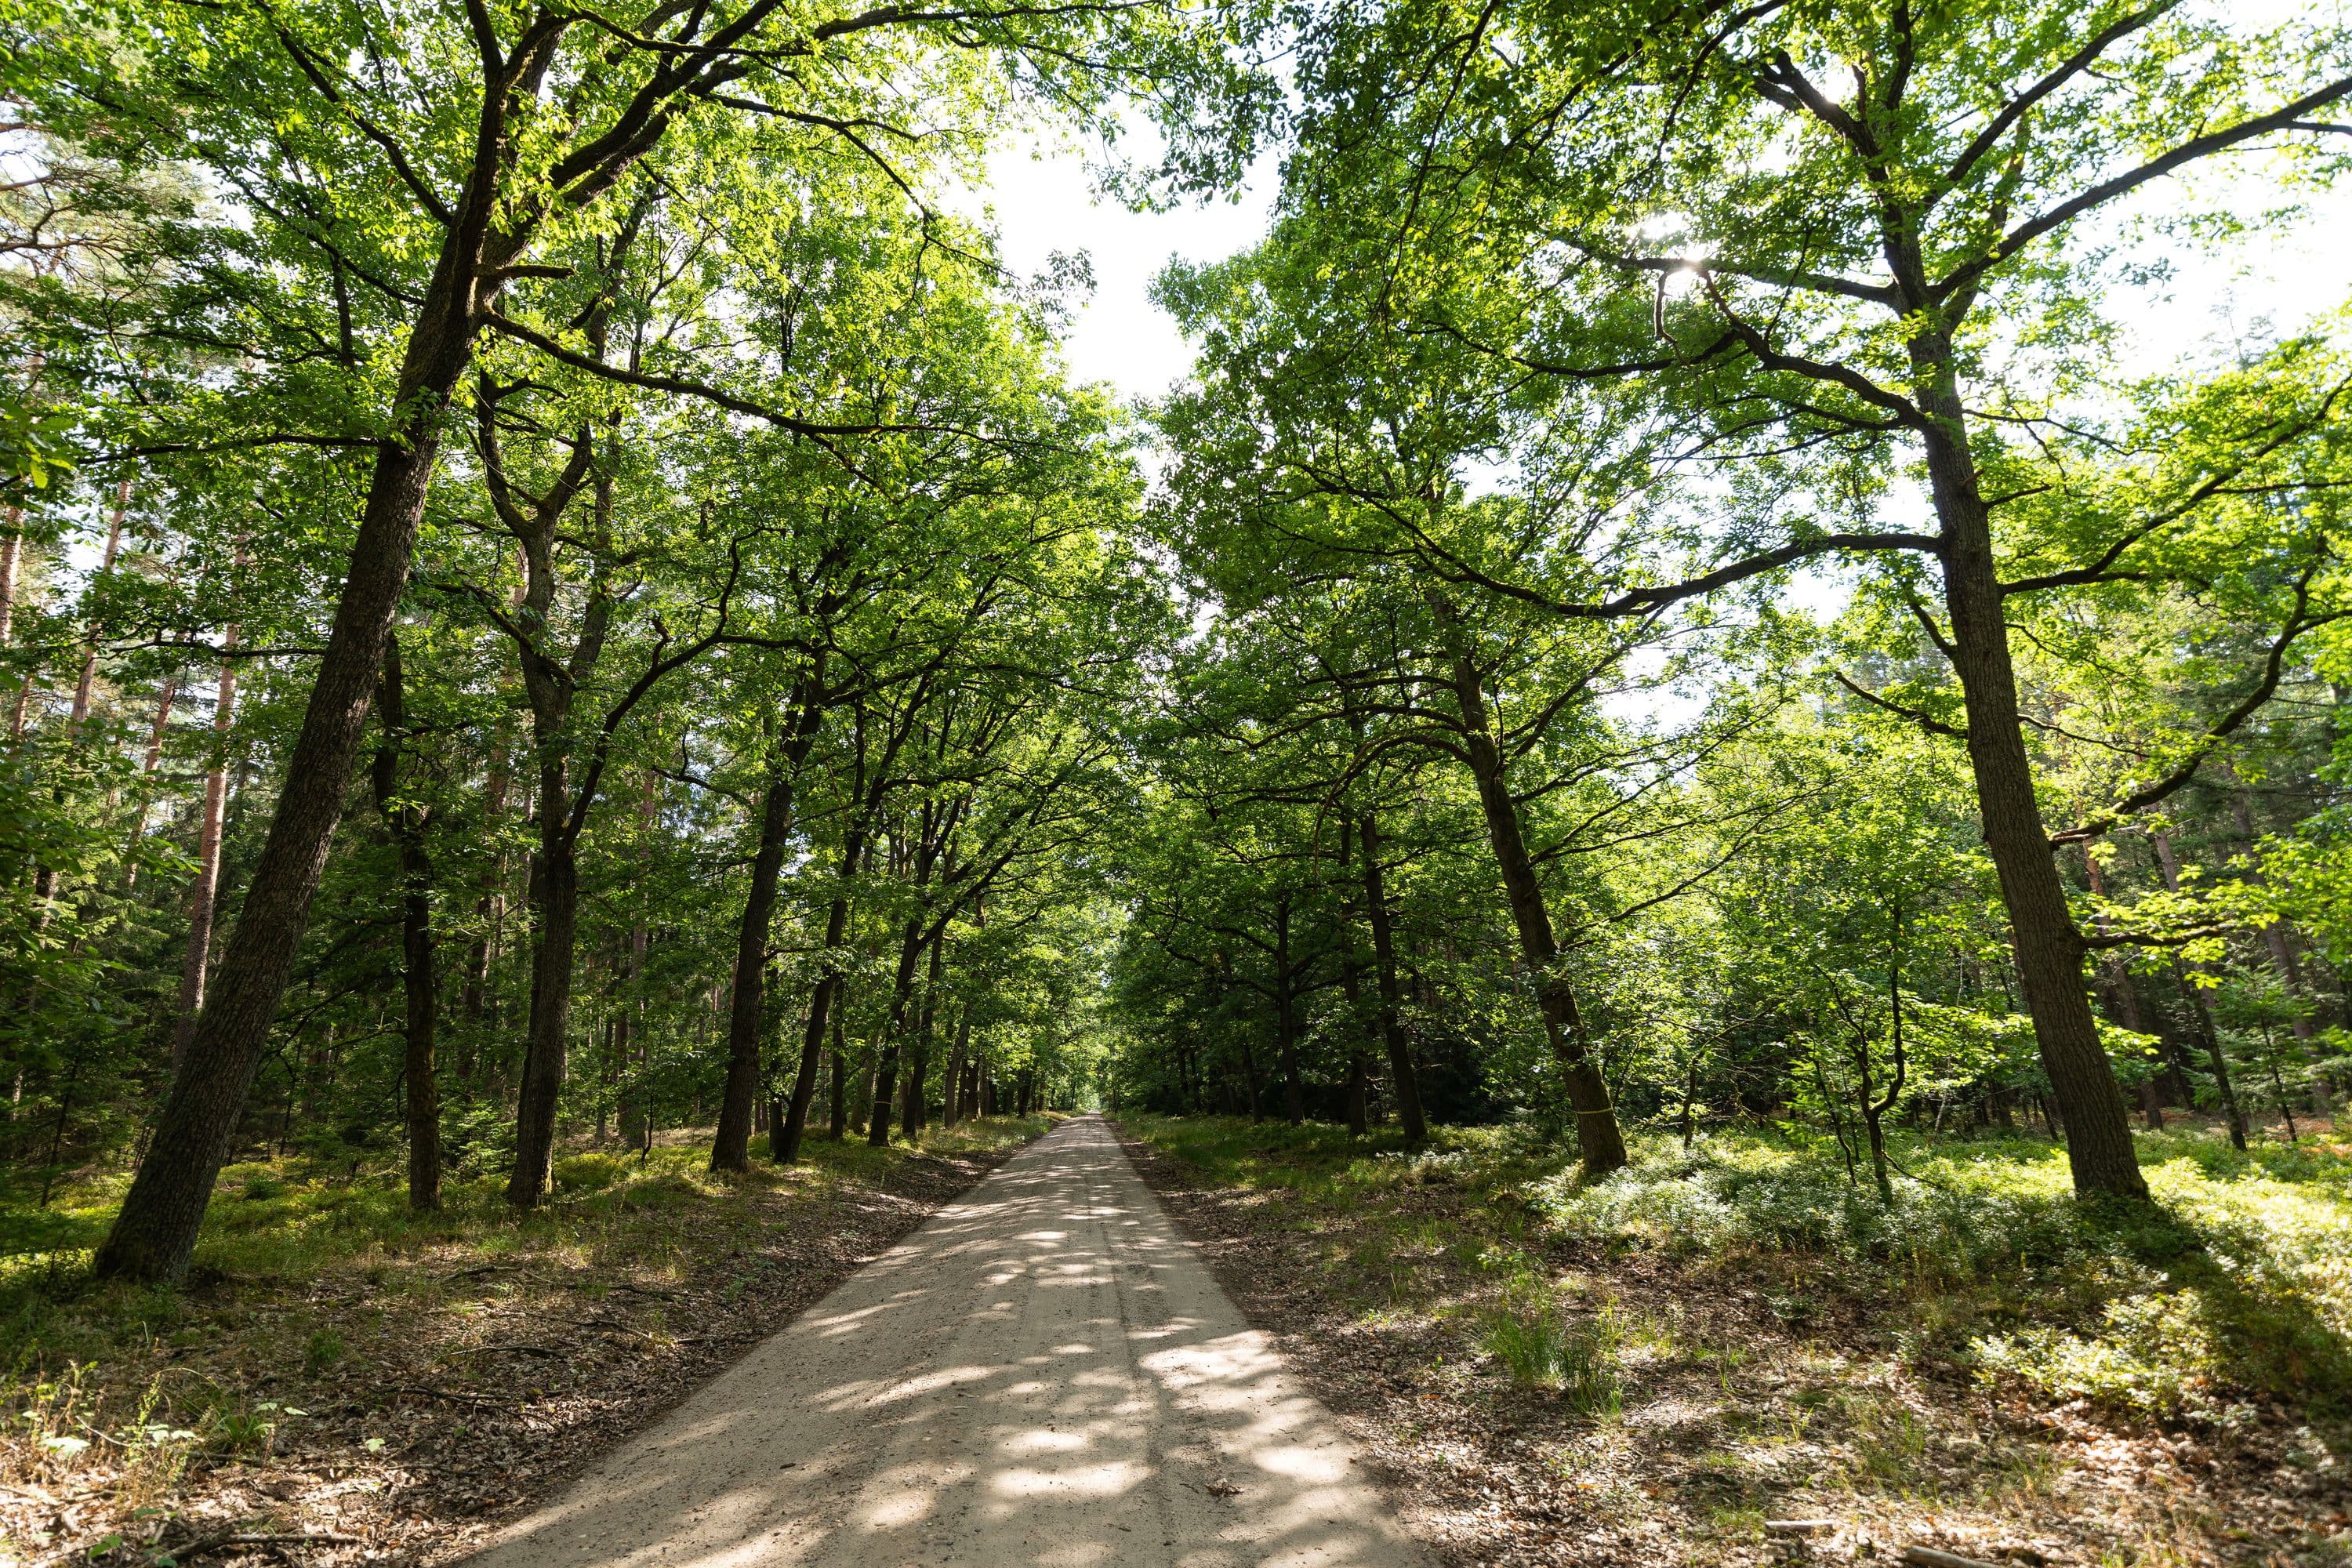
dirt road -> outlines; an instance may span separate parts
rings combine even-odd
[[[770,1563],[887,1568],[908,1564],[1026,1565],[1413,1565],[1429,1561],[1399,1530],[1328,1413],[1306,1394],[1176,1232],[1101,1120],[1081,1117],[1039,1141],[635,1440],[613,1452],[557,1502],[504,1530],[467,1568],[763,1568]]]

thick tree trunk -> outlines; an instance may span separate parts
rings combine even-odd
[[[499,109],[485,104],[479,154],[460,220],[450,227],[412,331],[392,405],[397,418],[381,443],[327,644],[285,772],[285,782],[240,914],[142,1161],[93,1269],[101,1278],[176,1281],[184,1273],[278,1009],[348,793],[383,656],[436,466],[444,414],[451,394],[470,363],[478,310],[487,303],[480,279],[499,160]]]
[[[142,1165],[94,1267],[100,1277],[175,1281],[184,1272],[294,962],[295,953],[345,802],[389,629],[437,456],[439,411],[463,364],[459,363],[431,377],[404,376],[402,405],[420,410],[381,450],[346,579],[269,829],[215,981],[209,990]],[[413,363],[432,335],[421,323],[410,350]]]
[[[1979,493],[1948,341],[1930,331],[1913,335],[1910,352],[1930,391],[1923,401],[1932,422],[1923,433],[1933,499],[1941,527],[1941,559],[1951,640],[1948,650],[1963,690],[1970,759],[1986,845],[2000,879],[2027,1010],[2033,1019],[2043,1068],[2067,1132],[2068,1155],[2075,1191],[2146,1198],[2147,1189],[2137,1164],[2126,1101],[2099,1040],[2083,972],[2086,947],[2074,921],[2035,796],[2031,763],[2021,734],[2019,700],[1987,509]]]
[[[1536,981],[1539,1006],[1573,1112],[1581,1159],[1587,1176],[1598,1176],[1625,1166],[1627,1156],[1607,1083],[1591,1051],[1578,1004],[1565,973],[1539,879],[1525,844],[1517,805],[1510,795],[1505,764],[1490,727],[1481,678],[1465,652],[1456,649],[1454,664],[1454,691],[1464,722],[1464,736],[1488,835],[1524,958]]]
[[[533,946],[529,1020],[518,1107],[516,1159],[505,1196],[517,1208],[537,1207],[545,1198],[551,1175],[562,1087],[564,1082],[576,941],[578,887],[576,844],[569,830],[571,792],[564,760],[542,753],[538,806],[539,841],[532,868]]]
[[[1414,1066],[1402,1022],[1401,994],[1391,924],[1380,858],[1380,842],[1374,812],[1364,811],[1360,828],[1368,921],[1372,935],[1381,1006],[1381,1030],[1391,1070],[1393,1096],[1401,1126],[1409,1143],[1425,1142],[1427,1131]]]
[[[405,1086],[409,1202],[412,1210],[427,1213],[440,1207],[439,1101],[436,1054],[436,994],[434,935],[431,921],[431,866],[423,836],[426,819],[421,809],[398,800],[399,754],[405,734],[404,677],[396,632],[387,637],[379,704],[382,731],[373,767],[373,788],[400,862],[404,986],[404,1082]]]

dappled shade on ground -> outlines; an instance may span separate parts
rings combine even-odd
[[[1404,1564],[1423,1559],[1392,1526],[1349,1446],[1179,1237],[1099,1120],[1081,1118],[1034,1146],[695,1396],[652,1433],[609,1456],[557,1504],[512,1526],[473,1568],[728,1568],[754,1563],[1185,1564]]]

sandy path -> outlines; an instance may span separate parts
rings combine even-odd
[[[1170,1221],[1099,1119],[1078,1118],[1039,1141],[689,1399],[660,1425],[605,1458],[558,1501],[503,1530],[467,1568],[750,1568],[753,1565],[1090,1565],[1426,1564],[1428,1559],[1388,1521],[1390,1510],[1329,1416],[1286,1371],[1265,1335],[1251,1329]]]

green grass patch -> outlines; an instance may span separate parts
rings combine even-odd
[[[2071,1194],[2063,1152],[2040,1139],[1897,1140],[1895,1203],[1851,1180],[1832,1144],[1772,1128],[1708,1136],[1686,1152],[1672,1137],[1635,1135],[1632,1167],[1598,1183],[1584,1182],[1571,1154],[1527,1127],[1439,1129],[1425,1148],[1409,1151],[1392,1131],[1357,1140],[1338,1127],[1255,1124],[1234,1119],[1127,1117],[1128,1128],[1219,1184],[1286,1192],[1313,1211],[1362,1214],[1401,1205],[1417,1187],[1450,1189],[1460,1218],[1444,1247],[1512,1279],[1530,1271],[1529,1247],[1548,1237],[1748,1271],[1792,1282],[1768,1293],[1769,1307],[1791,1331],[1811,1331],[1827,1289],[1873,1294],[1914,1364],[1951,1363],[2056,1401],[2083,1397],[2154,1417],[2231,1421],[2254,1399],[2340,1420],[2352,1402],[2352,1158],[2335,1147],[2265,1145],[2243,1152],[2201,1129],[2141,1135],[2139,1149],[2155,1204],[2080,1203]],[[1566,1388],[1580,1354],[1557,1301],[1514,1286],[1507,1308],[1486,1321],[1486,1346],[1521,1383]],[[1366,1274],[1389,1261],[1360,1257]]]
[[[745,1176],[709,1173],[707,1142],[681,1139],[649,1150],[567,1152],[554,1163],[551,1196],[541,1209],[519,1213],[503,1201],[503,1178],[493,1173],[446,1183],[440,1213],[411,1212],[401,1167],[390,1157],[353,1171],[349,1160],[320,1162],[298,1156],[225,1167],[191,1265],[190,1287],[199,1293],[213,1280],[278,1284],[351,1270],[381,1289],[432,1298],[443,1292],[451,1270],[522,1256],[572,1268],[671,1272],[691,1256],[674,1222],[692,1215],[699,1248],[731,1229],[748,1235],[771,1219],[768,1212],[730,1200],[746,1194],[821,1194],[843,1184],[880,1185],[912,1160],[992,1152],[1038,1136],[1049,1121],[1003,1118],[927,1131],[914,1146],[810,1139],[801,1165],[782,1168],[757,1158]],[[0,1375],[90,1361],[126,1341],[168,1339],[203,1319],[183,1291],[89,1283],[88,1261],[115,1215],[128,1178],[112,1173],[80,1183],[47,1209],[0,1205]],[[301,1362],[324,1373],[341,1358],[340,1339],[330,1326],[303,1342]]]

